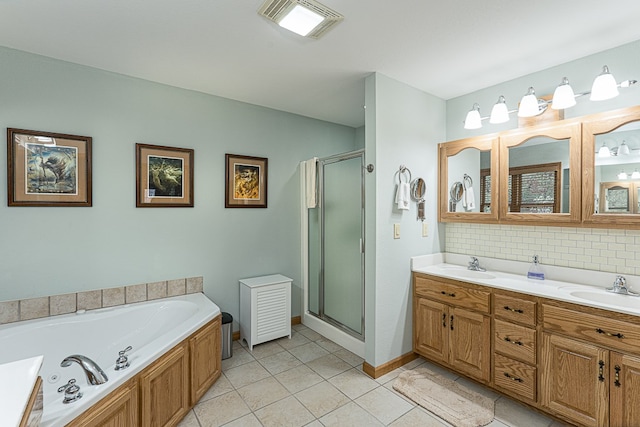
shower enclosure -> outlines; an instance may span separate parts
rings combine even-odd
[[[315,325],[315,320],[331,325],[334,332],[328,337],[344,346],[344,334],[362,344],[364,339],[364,160],[364,149],[317,160],[317,207],[306,210],[307,258],[306,269],[307,283],[305,295],[306,315],[304,319]],[[322,333],[327,337],[327,329],[323,328]]]

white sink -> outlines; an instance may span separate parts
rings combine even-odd
[[[450,274],[455,276],[468,278],[483,279],[495,279],[496,276],[486,272],[471,270],[459,269],[461,270],[453,269],[450,270]]]
[[[574,290],[569,292],[570,295],[579,299],[615,306],[640,309],[640,297],[627,295],[616,294],[608,292],[604,290]]]

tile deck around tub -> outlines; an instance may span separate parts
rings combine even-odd
[[[222,375],[181,422],[178,427],[197,427],[232,426],[245,427],[276,426],[309,427],[336,426],[451,427],[448,423],[420,407],[393,390],[392,386],[396,377],[404,370],[425,367],[470,386],[468,381],[419,358],[400,368],[374,380],[362,372],[362,359],[303,325],[294,325],[292,329],[292,340],[287,337],[254,346],[252,353],[238,341],[233,342],[233,357],[222,361]],[[488,427],[559,427],[563,425],[527,408],[508,398],[475,384],[473,389],[495,400],[495,419]]]

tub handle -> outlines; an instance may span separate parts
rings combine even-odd
[[[125,356],[125,353],[132,350],[132,346],[129,346],[124,349],[125,350],[119,351],[119,356],[116,361],[115,369],[116,371],[120,370],[125,369],[130,366],[130,362],[128,360],[127,356]]]
[[[63,403],[66,404],[71,403],[81,398],[83,395],[80,391],[80,387],[76,383],[76,379],[70,379],[66,385],[59,387],[57,391],[60,393],[64,392],[64,398]]]

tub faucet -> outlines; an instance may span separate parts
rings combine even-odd
[[[108,381],[108,377],[104,372],[94,361],[89,358],[85,356],[78,354],[65,357],[59,366],[64,367],[68,367],[74,362],[78,363],[82,368],[86,375],[88,382],[93,385],[97,385],[105,383]]]
[[[468,269],[474,271],[478,271],[483,272],[487,269],[480,267],[478,258],[476,257],[471,257],[471,260],[468,264]]]

